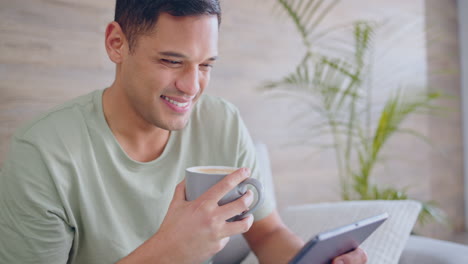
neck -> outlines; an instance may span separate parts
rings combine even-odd
[[[119,90],[115,82],[113,85],[105,90],[103,96],[103,109],[105,118],[109,127],[117,140],[128,156],[137,161],[142,162],[147,162],[158,158],[162,153],[169,139],[170,131],[159,128],[145,121],[132,106],[121,88]]]

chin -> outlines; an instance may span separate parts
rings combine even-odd
[[[186,124],[182,126],[173,126],[168,128],[169,131],[178,131],[184,129],[186,126]]]
[[[186,119],[182,120],[179,120],[175,122],[166,123],[165,126],[160,127],[162,128],[171,131],[176,131],[184,129],[187,125],[188,124],[188,120]]]

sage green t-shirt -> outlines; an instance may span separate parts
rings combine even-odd
[[[176,186],[185,177],[185,168],[200,165],[214,165],[252,168],[252,177],[261,180],[255,154],[255,148],[237,109],[231,104],[219,98],[204,95],[195,107],[188,125],[183,130],[171,132],[169,140],[161,156],[153,161],[143,163],[132,160],[122,149],[113,135],[104,118],[102,106],[102,89],[71,101],[47,113],[16,132],[12,140],[10,151],[0,175],[0,259],[2,263],[47,263],[76,263],[89,264],[114,263],[129,254],[157,231],[165,216]],[[256,222],[271,213],[275,205],[267,196],[263,205],[254,214]]]

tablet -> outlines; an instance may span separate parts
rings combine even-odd
[[[304,246],[288,264],[329,264],[334,258],[338,256],[354,250],[371,234],[388,218],[388,213],[382,213],[335,229],[320,233],[307,242]]]

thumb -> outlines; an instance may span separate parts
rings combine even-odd
[[[221,250],[224,249],[224,248],[228,243],[230,241],[230,237],[226,237],[222,239],[221,240],[221,245],[222,243]]]
[[[185,188],[185,179],[176,186],[173,198],[173,202],[175,202],[186,201]]]

